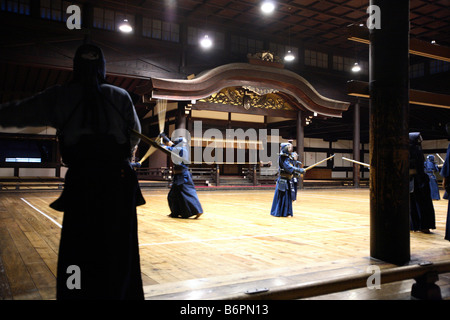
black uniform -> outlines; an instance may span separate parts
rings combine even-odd
[[[426,231],[429,229],[435,229],[435,213],[431,197],[429,179],[424,169],[424,157],[421,145],[422,138],[418,132],[409,133],[410,163],[410,229],[414,231]]]
[[[29,99],[0,106],[0,126],[51,126],[57,129],[63,162],[68,166],[64,189],[59,199],[52,203],[51,207],[64,213],[58,257],[57,276],[57,299],[143,299],[138,242],[136,207],[145,203],[139,188],[136,176],[130,165],[131,149],[140,141],[129,135],[129,128],[140,131],[140,124],[130,97],[126,91],[117,87],[104,83],[105,74],[103,52],[95,46],[83,45],[77,50],[74,61],[74,81],[66,85],[55,86]],[[81,288],[71,288],[68,284],[73,275],[71,270],[75,266],[79,271]],[[104,160],[101,164],[93,164],[92,158],[100,158]]]

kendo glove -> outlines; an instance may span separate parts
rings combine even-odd
[[[163,139],[161,140],[165,143],[169,143],[171,141],[166,135],[164,132],[162,132],[157,136]]]

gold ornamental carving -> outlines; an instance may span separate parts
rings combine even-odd
[[[207,98],[199,100],[200,101],[217,104],[240,106],[244,107],[247,110],[254,108],[277,110],[296,110],[282,98],[276,94],[276,90],[269,91],[271,93],[262,94],[240,87],[234,87],[232,88],[225,88]]]
[[[283,63],[283,60],[279,57],[277,56],[273,53],[269,51],[263,51],[265,52],[261,52],[253,54],[247,54],[247,57],[250,59],[256,59],[268,62]]]

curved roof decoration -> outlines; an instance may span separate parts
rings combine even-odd
[[[327,98],[319,94],[309,82],[299,75],[291,71],[281,68],[268,67],[263,65],[258,65],[247,63],[232,63],[223,65],[202,73],[198,77],[189,80],[177,79],[167,79],[151,78],[148,85],[139,88],[139,94],[151,94],[152,98],[160,99],[184,101],[196,100],[208,97],[224,88],[236,86],[249,87],[270,88],[291,96],[298,105],[295,106],[299,109],[305,109],[323,116],[330,117],[342,117],[342,113],[348,110],[350,103]]]

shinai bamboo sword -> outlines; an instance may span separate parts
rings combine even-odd
[[[445,162],[445,161],[437,152],[436,154],[442,162],[442,164],[438,164],[437,166],[438,168],[442,168]]]
[[[307,171],[320,164],[334,157],[336,155],[333,155],[320,161],[312,165],[307,167],[308,168],[304,168],[305,171]]]
[[[365,163],[350,159],[346,158],[347,157],[342,157],[343,160],[345,160],[358,164],[365,166],[370,168],[370,164]]]
[[[190,161],[186,159],[181,157],[176,153],[169,150],[163,147],[156,142],[152,140],[146,136],[133,129],[130,129],[131,133],[139,138],[143,141],[148,144],[152,147],[154,147],[159,150],[171,156],[173,160],[185,163],[186,164],[190,164]]]

